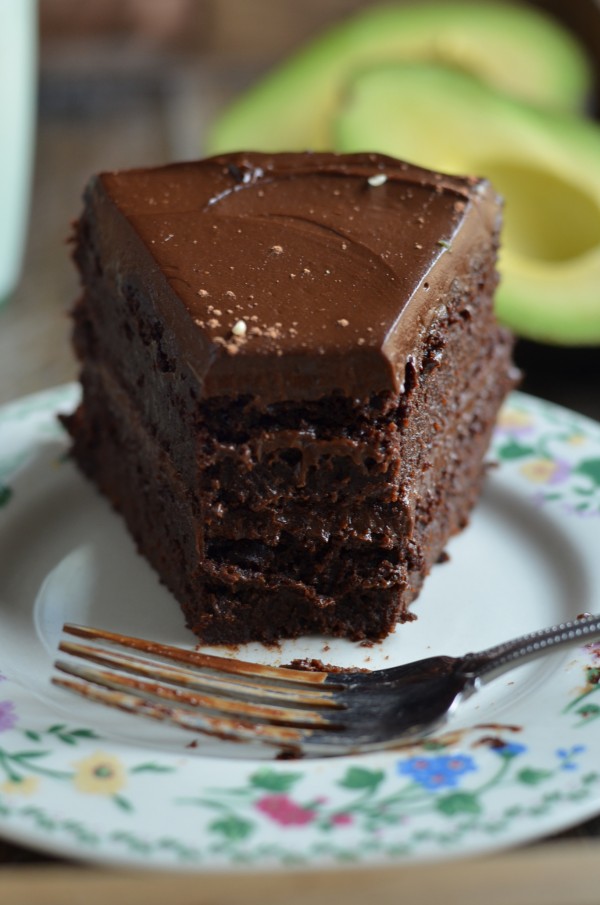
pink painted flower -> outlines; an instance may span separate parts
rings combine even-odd
[[[344,812],[333,814],[331,818],[331,823],[336,826],[347,826],[353,823],[353,818],[351,814]]]
[[[314,811],[303,807],[292,801],[287,795],[281,794],[271,794],[260,799],[256,804],[256,808],[282,826],[303,826],[313,821],[316,815]]]
[[[0,732],[12,729],[15,725],[17,721],[17,716],[13,702],[9,701],[0,701]]]

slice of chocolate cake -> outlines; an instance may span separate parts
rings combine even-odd
[[[441,176],[376,154],[239,154],[158,168],[103,174],[91,180],[76,233],[75,259],[81,271],[84,292],[75,309],[75,346],[82,365],[83,403],[68,421],[76,461],[123,515],[139,547],[180,602],[189,627],[206,642],[268,641],[310,633],[379,639],[408,617],[408,607],[450,536],[465,525],[482,483],[482,462],[498,407],[513,382],[510,337],[495,322],[492,303],[500,217],[498,200],[486,182]]]

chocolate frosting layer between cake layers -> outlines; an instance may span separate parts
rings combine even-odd
[[[337,392],[359,400],[381,392],[402,393],[406,361],[435,317],[443,310],[445,296],[461,278],[461,261],[472,273],[473,261],[489,255],[498,225],[498,200],[487,182],[443,176],[378,155],[290,154],[270,156],[253,152],[167,167],[102,174],[88,188],[97,248],[119,286],[136,274],[137,285],[130,289],[150,293],[206,397],[250,394],[264,405],[284,399],[315,399]]]

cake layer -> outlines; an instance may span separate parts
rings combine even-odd
[[[107,395],[97,399],[88,389],[87,400],[71,419],[69,428],[76,438],[73,451],[80,465],[124,516],[141,552],[145,554],[183,606],[190,626],[196,630],[202,625],[201,635],[206,642],[246,641],[252,638],[269,642],[282,635],[293,636],[309,632],[332,631],[323,612],[334,604],[332,593],[351,585],[353,595],[378,592],[374,609],[363,617],[375,628],[382,618],[380,611],[386,600],[397,609],[397,590],[403,580],[397,566],[384,559],[384,552],[372,547],[355,558],[346,547],[343,560],[335,543],[322,558],[322,570],[309,569],[309,562],[285,560],[285,572],[255,569],[218,561],[199,554],[201,522],[192,511],[188,497],[164,454],[151,442],[140,442],[140,434],[129,419],[119,417],[118,410],[106,405]],[[257,620],[246,620],[249,600],[259,600],[259,613],[270,610],[269,624],[259,631]],[[224,615],[226,598],[235,599],[244,618],[235,618],[231,611]],[[284,543],[278,553],[288,554]],[[341,613],[346,604],[340,603]]]
[[[263,506],[269,525],[281,521],[275,538],[259,530],[255,512],[241,508],[240,532],[236,538],[206,539],[206,515],[195,512],[187,490],[159,445],[150,439],[128,405],[128,398],[114,381],[86,383],[86,403],[76,435],[79,439],[76,456],[124,514],[137,541],[184,606],[189,623],[207,640],[246,640],[248,607],[256,604],[262,614],[270,607],[267,634],[256,637],[271,641],[280,632],[289,635],[325,630],[360,637],[383,637],[401,617],[451,534],[463,526],[479,490],[482,474],[481,461],[498,404],[510,382],[509,363],[510,343],[499,336],[488,361],[487,385],[479,388],[474,408],[447,407],[447,415],[457,416],[435,435],[446,439],[434,461],[430,458],[416,495],[415,530],[398,532],[395,544],[369,527],[360,544],[350,543],[341,530],[344,506],[337,504],[337,523],[332,512],[318,508],[335,539],[325,544],[311,532],[311,511],[292,509],[286,512],[270,494]],[[420,412],[424,409],[424,396],[434,394],[435,381],[444,386],[443,364],[437,371],[428,371],[426,385],[417,380],[410,396]],[[373,596],[360,624],[350,630],[346,610],[365,605],[366,594]],[[174,520],[160,502],[170,498],[178,500]],[[165,548],[179,551],[169,567],[163,562]],[[457,441],[469,449],[469,456],[451,455]],[[308,613],[311,606],[316,608],[311,622]],[[346,501],[352,512],[352,497]]]
[[[428,483],[437,482],[441,464],[455,453],[453,445],[448,448],[447,435],[453,438],[458,426],[449,419],[460,416],[460,409],[469,408],[491,365],[496,375],[495,348],[504,349],[504,371],[508,370],[508,354],[493,323],[488,335],[476,333],[465,343],[460,319],[446,331],[446,354],[439,357],[434,370],[425,361],[414,401],[412,393],[403,394],[403,408],[414,407],[414,430],[409,438],[403,437],[391,415],[368,424],[361,409],[355,412],[353,437],[332,438],[330,428],[325,439],[319,423],[308,423],[306,410],[301,410],[296,420],[303,419],[302,431],[274,430],[274,418],[270,418],[268,430],[260,432],[258,423],[241,422],[239,406],[222,404],[223,421],[230,420],[229,442],[211,440],[215,426],[203,424],[188,441],[199,446],[197,471],[181,475],[190,493],[198,483],[202,492],[206,537],[263,538],[273,544],[279,531],[314,524],[316,536],[343,532],[346,537],[380,534],[379,540],[389,547],[387,537],[410,530],[410,500],[426,491]],[[433,411],[444,413],[446,434],[438,429],[425,448],[420,441]],[[397,491],[412,467],[423,472],[401,496]],[[469,357],[466,362],[452,347],[462,339]],[[451,379],[456,390],[456,399],[448,398],[447,385]],[[90,356],[84,378],[85,386],[92,378]],[[245,443],[232,444],[232,436],[245,436]],[[360,433],[355,427],[363,416]],[[315,512],[315,495],[321,503]],[[396,420],[404,416],[397,410]],[[291,420],[289,409],[284,414]]]
[[[137,542],[181,602],[189,624],[207,642],[247,641],[252,638],[266,641],[315,632],[377,639],[389,632],[397,621],[406,618],[407,608],[450,535],[464,525],[479,490],[482,473],[478,457],[470,457],[468,467],[462,459],[455,471],[447,471],[444,497],[430,497],[420,509],[415,533],[394,551],[385,551],[370,542],[358,548],[344,545],[342,557],[336,543],[325,553],[323,548],[307,552],[303,545],[281,543],[276,549],[250,548],[246,542],[229,550],[208,548],[200,563],[193,542],[198,523],[192,515],[183,489],[169,482],[170,468],[162,453],[152,461],[151,444],[142,444],[126,419],[112,424],[103,407],[98,422],[80,410],[75,453],[80,463],[125,516]],[[472,420],[472,434],[463,438],[481,455],[487,444],[500,387],[495,383],[492,396]],[[486,431],[481,431],[485,413]],[[402,563],[389,562],[397,556]]]

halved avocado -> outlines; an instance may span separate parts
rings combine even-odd
[[[575,40],[548,16],[530,7],[497,2],[435,2],[401,6],[396,5],[370,8],[332,28],[280,66],[231,105],[215,122],[205,142],[208,154],[248,148],[267,151],[331,149],[330,121],[347,78],[364,68],[388,62],[423,60],[442,62],[473,73],[499,89],[544,106],[566,109],[583,109],[590,91],[591,75],[585,56]]]
[[[501,282],[497,297],[498,316],[521,336],[549,343],[588,345],[600,343],[600,126],[573,115],[548,112],[497,93],[469,75],[441,66],[417,64],[377,68],[361,74],[350,86],[334,125],[337,151],[378,150],[445,173],[487,176],[505,200],[505,223],[500,259]]]

